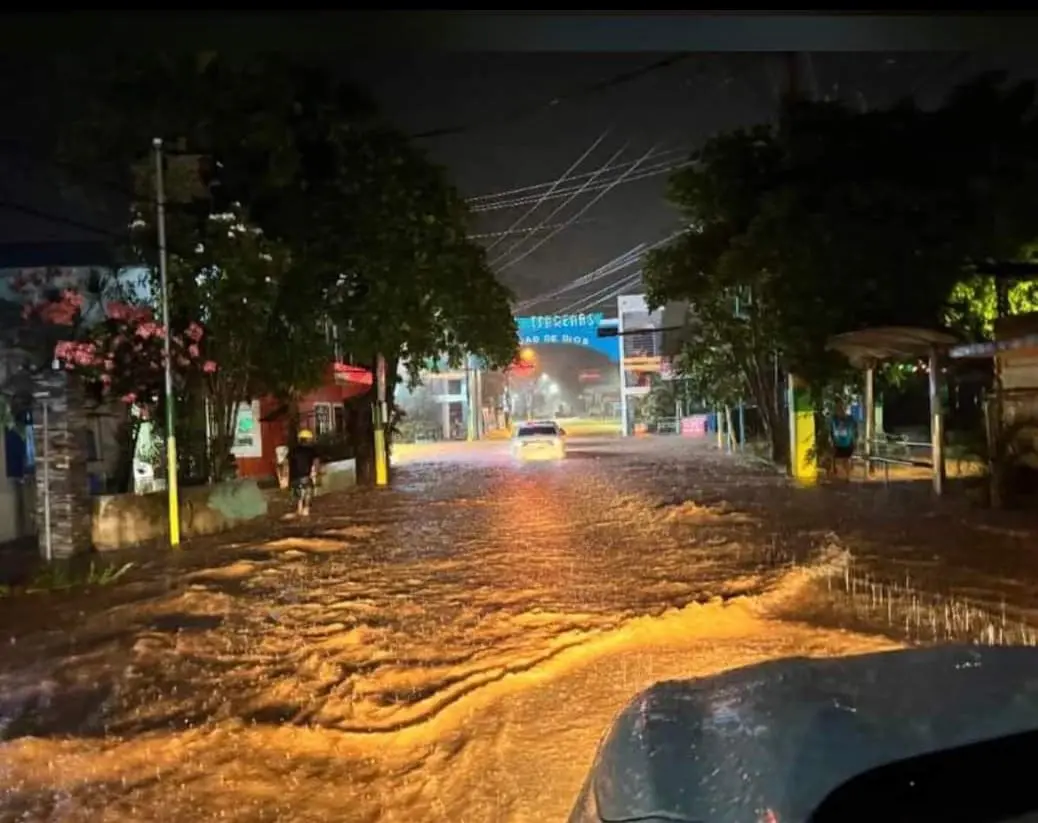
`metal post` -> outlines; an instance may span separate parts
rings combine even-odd
[[[169,533],[170,546],[176,548],[180,543],[180,533],[174,398],[172,368],[168,281],[167,276],[167,250],[165,216],[165,198],[163,174],[163,140],[156,137],[153,141],[155,165],[155,176],[160,282],[162,309],[167,448],[167,482]]]
[[[483,402],[483,372],[479,369],[478,364],[475,372],[476,422],[476,439],[482,439],[484,432],[485,426]]]
[[[49,564],[53,559],[53,551],[52,528],[50,483],[49,413],[49,395],[45,393],[38,393],[33,396],[41,401],[42,411],[42,449],[39,456],[43,465],[44,529],[44,547],[45,559]]]
[[[714,413],[716,425],[716,434],[717,446],[719,450],[724,448],[724,422],[722,413],[720,407],[715,407],[715,411]]]
[[[513,401],[511,393],[510,374],[506,370],[504,378],[504,391],[503,396],[504,418],[505,427],[506,431],[510,430],[513,411],[512,406]]]
[[[476,426],[474,405],[475,401],[475,388],[474,371],[471,356],[466,355],[465,367],[466,425],[466,438],[470,443],[476,439]]]
[[[630,414],[626,382],[626,375],[624,365],[625,356],[624,315],[622,298],[618,298],[617,329],[617,344],[619,365],[620,391],[621,433],[622,438],[630,435]]]
[[[872,476],[872,459],[874,455],[876,434],[875,417],[875,395],[874,391],[875,375],[875,365],[870,361],[866,366],[865,373],[865,395],[864,399],[865,407],[865,448],[866,476]]]
[[[929,392],[931,423],[931,441],[933,472],[933,487],[935,494],[942,495],[944,490],[945,468],[944,464],[943,431],[944,426],[942,405],[940,395],[940,361],[936,347],[931,352],[929,363]]]
[[[740,400],[737,407],[738,413],[739,445],[740,450],[744,449],[746,440],[745,421],[745,406],[744,402]]]
[[[385,427],[388,419],[386,396],[387,389],[386,362],[384,357],[380,352],[376,357],[376,402],[373,412],[374,424],[375,482],[377,486],[384,486],[388,484],[388,458]]]

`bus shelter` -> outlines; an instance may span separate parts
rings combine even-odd
[[[944,412],[941,401],[941,360],[944,353],[958,341],[954,336],[946,332],[924,328],[906,327],[882,327],[848,332],[831,337],[827,343],[827,349],[841,353],[856,367],[865,372],[865,450],[864,459],[869,474],[877,463],[903,462],[890,460],[882,454],[875,427],[875,368],[884,361],[897,360],[928,360],[930,442],[916,445],[928,448],[934,493],[943,495],[945,482],[944,429]]]

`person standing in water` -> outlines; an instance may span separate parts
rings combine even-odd
[[[842,401],[837,401],[829,423],[830,438],[833,450],[833,463],[834,473],[838,475],[842,474],[848,481],[851,479],[852,461],[857,440],[858,431],[857,422],[846,410]]]
[[[289,451],[288,459],[289,479],[296,504],[296,514],[301,517],[308,517],[313,499],[319,462],[311,431],[303,428],[298,434],[296,443]]]

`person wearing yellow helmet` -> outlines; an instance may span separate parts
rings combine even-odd
[[[289,479],[296,504],[296,514],[302,517],[309,517],[319,465],[317,452],[313,442],[313,434],[308,428],[298,431],[296,444],[290,449],[288,458],[289,470]]]

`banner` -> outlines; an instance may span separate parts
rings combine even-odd
[[[688,416],[681,419],[680,432],[682,436],[697,437],[705,437],[707,433],[707,424],[708,416],[700,414]]]

